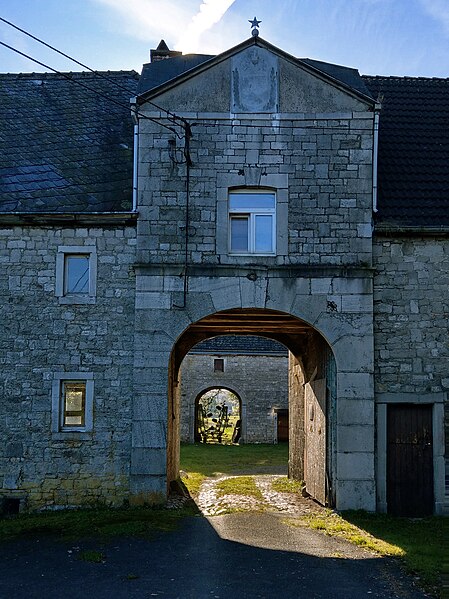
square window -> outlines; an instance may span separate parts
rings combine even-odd
[[[240,254],[248,254],[271,255],[275,254],[275,237],[276,197],[274,192],[266,190],[249,190],[234,191],[229,193],[229,247],[231,253]]]
[[[91,304],[95,303],[96,290],[96,279],[97,261],[96,248],[92,247],[76,246],[60,246],[58,250],[56,265],[56,287],[55,292],[60,304]]]

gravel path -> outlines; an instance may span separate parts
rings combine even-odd
[[[209,478],[204,481],[201,487],[197,502],[198,507],[204,516],[214,516],[237,511],[241,512],[250,511],[264,511],[284,513],[294,516],[299,516],[323,510],[321,506],[309,498],[305,498],[297,493],[286,493],[275,491],[272,487],[273,481],[283,476],[266,474],[252,476],[263,497],[262,501],[250,496],[227,494],[218,498],[217,482],[236,477],[228,476],[222,476],[215,478]]]

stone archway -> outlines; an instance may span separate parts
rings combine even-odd
[[[229,411],[229,409],[226,411],[228,416],[234,412],[236,406],[237,408],[235,415],[240,422],[242,418],[242,400],[239,394],[234,390],[225,386],[220,387],[208,387],[199,392],[194,399],[193,403],[194,407],[193,430],[193,437],[196,442],[209,442],[217,436],[216,440],[221,443],[223,439],[223,434],[219,439],[218,435],[211,434],[207,434],[207,431],[201,431],[200,416],[200,405],[206,396],[212,392],[226,392],[232,396],[233,396],[231,400],[234,405],[234,410]],[[214,407],[212,407],[206,411],[211,414],[209,418],[213,418],[214,415],[219,417],[219,414],[214,414]],[[229,435],[229,431],[224,431],[228,435],[224,435],[231,440],[233,434]],[[221,404],[223,401],[223,397],[219,396],[217,401]],[[210,425],[210,421],[204,426],[209,427]]]
[[[336,419],[332,416],[335,412],[336,391],[335,384],[335,362],[330,346],[321,334],[308,323],[292,315],[272,310],[248,308],[223,311],[207,316],[189,326],[179,338],[172,351],[169,380],[169,410],[167,448],[167,481],[176,480],[179,472],[179,434],[180,368],[182,361],[191,348],[198,342],[211,337],[224,334],[243,335],[261,335],[283,343],[290,351],[289,384],[290,433],[289,472],[291,477],[305,480],[308,492],[323,504],[334,505],[336,474],[335,463]]]
[[[291,352],[290,387],[300,397],[304,384],[325,378],[333,381],[328,412],[328,435],[327,467],[324,476],[330,493],[328,501],[338,509],[376,510],[376,488],[374,464],[374,392],[373,375],[374,359],[371,279],[365,271],[355,271],[345,276],[327,277],[325,272],[320,272],[289,269],[284,278],[255,267],[251,272],[226,269],[208,269],[202,266],[201,271],[192,271],[187,296],[169,290],[180,289],[179,271],[171,267],[160,270],[143,265],[137,269],[137,286],[134,363],[134,386],[130,478],[130,501],[135,503],[162,500],[166,495],[170,480],[177,477],[179,461],[179,397],[179,367],[184,357],[193,345],[211,336],[231,333],[260,335],[281,341]],[[290,475],[297,478],[304,469],[303,435],[300,430],[290,434]],[[304,427],[304,413],[290,420]],[[326,351],[332,357],[334,364],[326,357]]]

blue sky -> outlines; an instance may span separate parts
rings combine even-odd
[[[449,77],[449,0],[56,0],[0,0],[0,16],[41,38],[92,68],[102,70],[134,69],[140,71],[142,64],[148,61],[149,49],[156,47],[162,37],[171,48],[188,52],[218,54],[251,36],[248,20],[255,16],[262,21],[260,28],[261,37],[295,56],[327,61],[358,68],[361,73],[406,76]],[[58,70],[81,70],[78,66],[50,52],[0,21],[0,40],[25,52]],[[26,72],[46,70],[0,46],[0,72]]]

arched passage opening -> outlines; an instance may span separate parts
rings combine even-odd
[[[205,317],[190,325],[177,340],[171,355],[169,377],[167,456],[167,482],[177,479],[179,473],[181,366],[183,360],[192,347],[201,341],[221,335],[258,335],[279,341],[289,349],[289,458],[288,469],[290,478],[305,480],[308,492],[323,504],[335,505],[335,486],[336,420],[335,416],[336,392],[336,368],[332,350],[322,334],[305,321],[286,313],[267,309],[248,308],[223,311]]]
[[[225,443],[238,442],[239,438],[238,429],[241,425],[242,411],[241,406],[242,404],[241,399],[236,392],[224,387],[214,387],[205,390],[198,394],[194,402],[194,411],[193,434],[195,442],[210,443]]]

